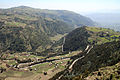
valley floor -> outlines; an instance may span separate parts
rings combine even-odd
[[[73,52],[68,54],[56,56],[47,58],[45,57],[32,55],[32,54],[27,53],[27,56],[25,52],[20,54],[19,53],[13,54],[7,54],[2,56],[2,60],[0,62],[1,69],[2,68],[6,70],[2,72],[0,74],[0,79],[3,80],[47,80],[51,78],[57,73],[63,70],[64,70],[67,65],[68,61],[70,61],[70,57],[74,56],[75,55],[76,55],[82,51],[75,51],[77,52]],[[26,61],[22,63],[18,63],[18,61]],[[32,60],[31,62],[27,62],[29,59]],[[3,59],[4,58],[6,59]],[[15,58],[17,59],[14,59]]]

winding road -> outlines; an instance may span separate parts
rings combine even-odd
[[[92,45],[87,52],[86,54],[88,54],[91,50],[93,47]]]
[[[83,59],[85,56],[84,54],[82,57],[75,59],[69,67],[69,68],[67,69],[72,70],[74,64],[79,60]],[[88,45],[84,51],[88,51],[85,53],[87,54],[92,50],[93,46]],[[66,71],[55,80],[60,80],[64,75],[64,74],[68,73]]]
[[[79,58],[73,61],[73,62],[69,67],[69,69],[72,69],[73,65],[79,60],[85,57],[86,56],[83,56]]]

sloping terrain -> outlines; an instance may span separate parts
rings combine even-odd
[[[2,26],[0,26],[1,27],[0,31],[1,39],[0,37],[1,48],[4,52],[4,50],[19,51],[26,51],[35,50],[39,47],[41,46],[41,49],[44,49],[48,46],[46,45],[51,45],[52,41],[50,40],[50,36],[54,36],[58,34],[62,34],[62,35],[67,32],[69,32],[70,28],[69,30],[68,25],[59,21],[56,22],[47,20],[42,20],[40,17],[40,20],[34,21],[28,21],[28,23],[14,22],[16,21],[8,22],[6,20]],[[44,21],[41,23],[39,22]],[[21,25],[24,24],[25,26]]]
[[[87,25],[91,26],[94,25],[94,22],[88,18],[85,17],[70,11],[60,10],[52,10],[36,9],[29,7],[23,6],[19,6],[21,7],[17,7],[6,9],[0,9],[0,79],[5,80],[17,80],[21,79],[25,80],[32,79],[38,80],[40,79],[44,80],[44,78],[52,80],[71,80],[96,79],[119,79],[119,72],[120,50],[120,32],[116,32],[113,30],[104,28],[90,27],[85,26],[81,27],[82,26],[83,25]],[[79,27],[81,28],[77,28],[75,27]],[[74,28],[77,29],[73,30]]]
[[[53,42],[50,38],[51,37],[53,37],[59,34],[64,35],[66,33],[67,33],[73,29],[69,25],[62,21],[58,20],[41,17],[42,16],[36,17],[33,13],[33,16],[29,15],[23,15],[27,13],[25,12],[20,12],[23,14],[21,14],[18,12],[24,10],[24,7],[23,9],[16,11],[16,13],[13,12],[15,12],[14,9],[12,9],[14,11],[11,11],[11,9],[3,10],[0,10],[0,46],[2,51],[10,50],[11,51],[22,51],[20,52],[27,51],[37,51],[39,52],[44,51],[45,48],[49,48],[50,46]],[[28,13],[30,13],[29,11]]]
[[[75,13],[71,11],[63,10],[54,10],[40,9],[35,9],[30,7],[24,6],[18,6],[20,7],[15,7],[10,9],[2,10],[3,13],[10,13],[8,14],[12,13],[17,14],[21,14],[27,16],[25,15],[30,15],[36,17],[40,17],[41,16],[45,18],[50,18],[51,20],[51,18],[56,20],[57,19],[58,19],[67,23],[71,25],[72,23],[73,27],[75,27],[83,25],[93,26],[94,24],[94,22],[90,19],[86,17],[79,14]]]
[[[2,51],[10,50],[11,51],[22,51],[20,52],[27,51],[31,51],[42,52],[47,49],[51,47],[52,44],[56,41],[60,39],[55,39],[53,38],[59,35],[64,36],[64,34],[69,32],[74,29],[75,25],[77,27],[83,25],[94,25],[94,22],[88,18],[85,17],[80,15],[73,12],[61,10],[53,10],[35,9],[30,7],[22,6],[18,6],[20,7],[15,7],[7,9],[0,9],[0,40],[0,46]]]
[[[87,77],[91,72],[97,71],[99,68],[103,67],[110,66],[114,65],[118,63],[120,59],[120,41],[113,41],[115,42],[111,42],[99,45],[94,46],[89,52],[88,54],[87,51],[83,51],[85,52],[78,54],[80,55],[75,56],[72,58],[73,60],[70,64],[67,69],[62,72],[59,73],[50,80],[58,79],[59,78],[61,80],[84,80],[86,76]],[[72,65],[72,66],[70,69],[71,64]],[[74,63],[73,66],[72,63],[73,63]]]
[[[92,73],[86,78],[84,79],[89,80],[97,80],[95,79],[104,80],[108,80],[106,79],[111,80],[119,80],[120,78],[120,62],[112,66],[103,67],[99,69],[99,70]]]
[[[98,45],[103,44],[107,42],[118,41],[120,38],[120,32],[116,32],[113,30],[105,28],[91,27],[84,26],[79,28],[78,28],[74,30],[67,35],[65,37],[65,43],[63,47],[64,49],[64,51],[74,51],[80,49],[80,50],[84,50],[87,46],[88,45]]]

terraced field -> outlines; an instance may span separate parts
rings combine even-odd
[[[5,69],[5,71],[1,72],[0,75],[0,79],[5,80],[22,80],[20,79],[25,80],[41,80],[48,79],[52,77],[57,73],[65,69],[67,66],[68,61],[70,61],[70,57],[74,56],[75,55],[76,55],[82,51],[75,51],[73,52],[72,52],[68,54],[56,56],[47,58],[43,56],[38,56],[34,55],[30,52],[26,52],[11,54],[7,53],[9,54],[3,54],[1,58],[2,60],[0,61],[1,65],[0,67],[3,69]],[[34,64],[31,65],[27,65],[31,63],[32,63]],[[23,65],[21,68],[20,65]],[[44,74],[45,73],[47,74]]]

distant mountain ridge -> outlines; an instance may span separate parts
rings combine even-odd
[[[84,25],[89,26],[93,26],[94,24],[94,22],[89,18],[73,12],[72,11],[62,10],[55,10],[41,9],[33,8],[25,6],[18,6],[20,7],[15,7],[7,9],[6,8],[6,12],[7,10],[11,13],[17,13],[22,14],[22,12],[27,14],[28,15],[33,15],[37,17],[41,16],[45,18],[49,18],[62,20],[63,21],[76,27],[77,26],[83,26]]]

